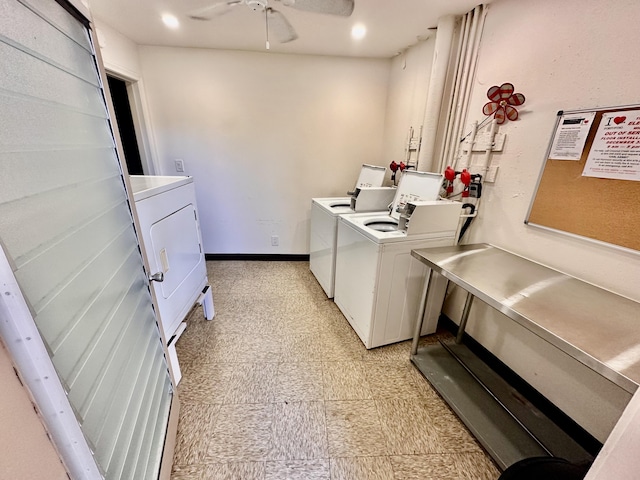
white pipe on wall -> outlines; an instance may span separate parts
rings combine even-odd
[[[445,156],[439,160],[443,166],[450,164],[455,168],[455,157],[458,151],[460,135],[459,134],[460,113],[462,108],[461,99],[464,95],[463,89],[465,74],[465,62],[469,46],[469,36],[472,22],[471,13],[467,13],[463,18],[463,27],[461,33],[459,55],[456,61],[456,74],[454,88],[454,95],[452,103],[450,107],[451,110],[448,128],[450,129],[449,134],[447,139],[448,143]]]
[[[458,37],[458,45],[455,60],[455,77],[453,82],[451,98],[447,108],[444,139],[441,146],[439,158],[439,171],[443,171],[447,165],[451,165],[455,167],[450,159],[455,153],[455,148],[453,148],[453,154],[451,153],[452,147],[455,143],[452,139],[453,131],[453,125],[455,121],[455,106],[457,103],[460,92],[461,60],[464,54],[465,38],[468,33],[469,23],[468,14],[461,17],[459,29],[456,35]]]
[[[461,141],[464,136],[464,126],[468,113],[468,106],[473,84],[479,49],[484,23],[487,11],[483,5],[479,5],[472,11],[463,16],[458,34],[460,38],[456,60],[452,99],[447,116],[444,139],[439,156],[437,168],[441,172],[448,164],[456,168]]]
[[[451,154],[455,155],[460,145],[460,140],[464,135],[464,127],[468,112],[468,108],[472,87],[472,81],[474,76],[478,55],[479,46],[484,19],[486,12],[483,6],[480,5],[471,12],[466,15],[472,16],[470,32],[465,47],[465,57],[462,69],[461,82],[461,96],[458,103],[455,117],[456,122],[454,130],[453,143],[451,146]]]
[[[446,85],[447,73],[454,36],[456,19],[452,14],[439,19],[438,23],[433,64],[425,110],[423,126],[422,146],[418,160],[417,171],[431,171],[438,166],[434,160],[435,146],[438,130],[442,101]]]
[[[472,85],[478,53],[480,36],[479,27],[483,13],[483,6],[477,6],[472,13],[473,17],[471,30],[469,38],[469,44],[467,48],[467,55],[465,59],[465,63],[463,75],[464,84],[462,89],[463,93],[459,121],[459,130],[457,136],[458,140],[463,137],[464,124],[467,117],[470,96],[471,96]]]

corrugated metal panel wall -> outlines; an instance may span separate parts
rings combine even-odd
[[[53,0],[0,0],[0,203],[0,239],[13,263],[17,278],[81,424],[83,432],[94,449],[95,458],[107,478],[140,479],[157,478],[171,400],[172,390],[119,168],[100,81],[87,29]]]

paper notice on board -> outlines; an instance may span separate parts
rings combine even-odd
[[[553,142],[549,158],[555,160],[580,160],[587,138],[595,117],[595,112],[587,113],[562,115],[555,133]]]
[[[583,176],[613,179],[640,181],[640,110],[629,110],[631,111],[608,112],[603,115],[587,159],[583,172]]]

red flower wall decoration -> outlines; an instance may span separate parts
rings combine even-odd
[[[493,115],[498,124],[503,124],[508,119],[514,122],[518,117],[518,113],[514,106],[520,106],[525,102],[525,98],[523,94],[519,93],[514,93],[514,86],[510,83],[504,83],[500,86],[493,86],[487,91],[487,96],[490,101],[483,106],[483,113],[486,115]]]

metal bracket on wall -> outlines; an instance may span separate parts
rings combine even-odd
[[[408,169],[409,168],[417,169],[417,165],[420,151],[421,147],[422,137],[422,132],[423,128],[421,125],[419,131],[417,135],[413,127],[410,127],[405,148],[405,163]]]
[[[477,152],[485,152],[489,147],[488,143],[490,140],[490,132],[488,130],[477,135],[473,144],[472,151]],[[506,138],[506,134],[502,133],[495,133],[493,141],[492,150],[494,152],[501,152],[504,146]]]

